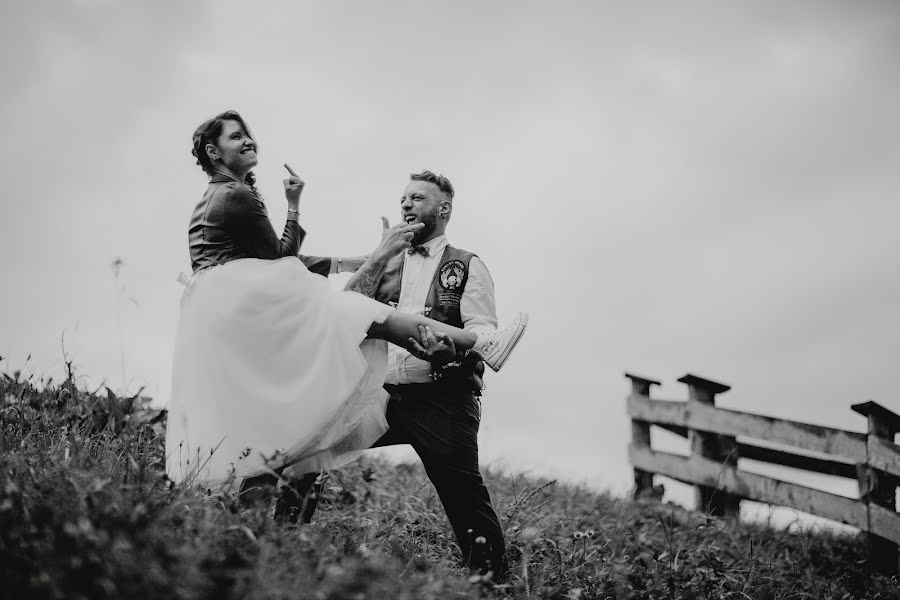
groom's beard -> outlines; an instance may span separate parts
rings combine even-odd
[[[423,228],[415,232],[411,242],[414,247],[422,244],[424,240],[428,239],[436,230],[437,218],[437,211],[419,215],[419,221],[425,224]]]

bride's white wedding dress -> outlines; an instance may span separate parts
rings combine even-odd
[[[387,360],[386,341],[365,339],[372,322],[382,323],[394,309],[358,294],[332,290],[326,278],[309,272],[298,258],[288,257],[276,260],[240,259],[197,272],[183,291],[176,341],[166,443],[167,475],[176,482],[194,482],[211,487],[228,487],[248,477],[288,465],[296,474],[339,466],[357,457],[388,429],[384,414],[387,395],[382,386]]]

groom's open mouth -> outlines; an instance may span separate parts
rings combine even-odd
[[[404,219],[407,225],[414,223],[417,219],[418,218],[414,215],[405,215]]]

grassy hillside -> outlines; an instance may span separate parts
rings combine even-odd
[[[267,505],[242,509],[233,496],[171,486],[163,474],[164,413],[143,407],[137,399],[81,391],[72,383],[35,382],[13,373],[0,380],[0,598],[372,598],[755,598],[899,598],[896,579],[866,574],[864,546],[854,537],[787,533],[707,519],[668,505],[619,499],[547,481],[488,474],[488,484],[507,533],[514,576],[506,586],[494,586],[469,575],[456,565],[457,550],[438,499],[419,465],[401,467],[365,460],[332,475],[314,522],[301,527],[272,521]]]

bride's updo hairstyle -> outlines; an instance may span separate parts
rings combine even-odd
[[[229,110],[215,116],[201,124],[195,131],[193,135],[193,142],[192,155],[196,158],[196,162],[210,177],[216,172],[215,167],[208,155],[205,148],[207,144],[215,145],[223,130],[225,121],[235,121],[240,123],[247,135],[255,141],[255,138],[246,122],[236,111]],[[245,183],[252,188],[255,186],[255,175],[250,171],[245,178]]]

